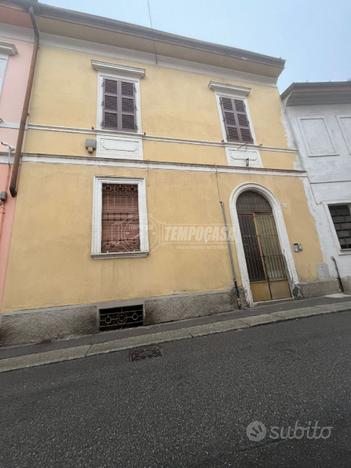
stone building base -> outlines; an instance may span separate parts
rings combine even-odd
[[[217,314],[229,311],[238,310],[238,302],[233,290],[223,290],[197,293],[178,294],[158,297],[136,299],[132,301],[117,301],[75,306],[65,306],[42,309],[22,310],[0,314],[0,346],[15,345],[30,343],[37,343],[75,336],[99,333],[99,310],[123,305],[144,304],[144,324],[147,325],[184,319]],[[337,292],[339,288],[337,280],[298,284],[296,298],[304,298],[320,296]],[[343,283],[348,286],[351,293],[351,278]],[[241,306],[246,306],[241,290]]]

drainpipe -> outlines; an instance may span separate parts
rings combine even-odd
[[[13,198],[17,195],[17,189],[19,170],[20,163],[22,155],[22,150],[24,135],[29,108],[31,94],[36,64],[39,46],[39,30],[35,20],[33,6],[30,6],[28,10],[32,23],[34,34],[34,43],[27,86],[23,107],[16,147],[9,190]]]
[[[342,280],[340,274],[338,266],[336,260],[334,256],[332,256],[331,259],[333,262],[335,266],[338,281],[341,292],[344,293],[344,288]]]
[[[232,251],[227,221],[225,209],[224,204],[221,198],[220,190],[219,185],[217,167],[216,170],[216,182],[218,198],[218,201],[221,209],[225,231],[227,247],[231,271],[235,294],[236,295],[238,308],[241,309],[242,307],[240,293],[237,281]]]
[[[222,213],[225,229],[226,238],[229,260],[230,260],[230,264],[235,293],[237,298],[237,304],[239,309],[241,309],[241,301],[240,294],[236,278],[234,263],[233,258],[232,250],[230,242],[229,232],[227,222],[225,211],[225,209],[223,201],[219,201]]]

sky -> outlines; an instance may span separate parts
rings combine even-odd
[[[173,0],[150,0],[152,25],[156,29],[216,43],[223,44],[286,59],[286,66],[277,83],[281,92],[294,81],[342,81],[351,79],[351,0]],[[77,0],[42,0],[43,3],[116,19],[150,27],[147,0],[101,0],[97,1]]]

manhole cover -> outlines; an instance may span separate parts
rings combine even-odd
[[[129,351],[129,360],[133,362],[136,361],[144,360],[145,359],[158,357],[162,357],[162,353],[160,347],[156,346],[150,346],[146,347],[136,348]]]

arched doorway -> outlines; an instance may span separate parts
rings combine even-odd
[[[252,297],[255,302],[275,299],[279,299],[291,297],[288,279],[286,262],[282,253],[279,239],[271,206],[264,196],[257,192],[252,190],[247,190],[240,194],[237,200],[236,205],[240,229],[251,289]]]

